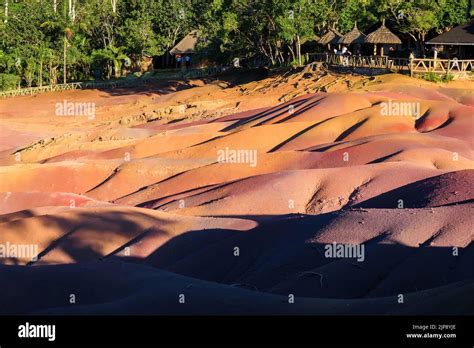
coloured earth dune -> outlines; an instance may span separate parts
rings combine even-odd
[[[0,100],[0,244],[37,245],[37,257],[0,257],[0,314],[344,314],[474,314],[473,182],[474,178],[474,81],[459,81],[437,84],[396,74],[371,77],[306,71],[268,77],[242,84],[230,73],[217,79],[157,82],[141,88],[55,92]],[[55,115],[55,105],[64,101],[96,103],[95,117]],[[326,251],[332,244],[364,246],[363,259],[327,257]],[[67,302],[71,292],[80,300],[73,306]],[[178,294],[186,294],[186,306],[179,305]],[[290,293],[297,301],[287,304]]]

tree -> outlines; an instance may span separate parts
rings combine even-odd
[[[52,60],[52,56],[53,54],[51,49],[45,43],[41,43],[37,49],[39,65],[38,63],[38,85],[41,87],[43,84],[43,78],[44,64],[45,62],[49,62]]]
[[[314,1],[308,0],[298,0],[296,1],[287,1],[286,3],[280,2],[282,7],[280,11],[282,14],[278,16],[276,21],[277,23],[278,37],[280,37],[287,46],[291,54],[293,62],[302,65],[301,46],[304,41],[315,36],[314,29],[315,27],[314,22],[315,12]]]
[[[112,10],[114,14],[117,12],[117,0],[110,0],[111,2]]]
[[[469,14],[469,0],[439,0],[438,2],[439,6],[438,6],[436,15],[438,19],[438,25],[436,30],[440,33],[450,30],[451,28],[464,22]]]
[[[421,50],[428,36],[443,32],[465,21],[474,10],[471,0],[414,0],[410,1],[402,0],[126,0],[0,0],[0,72],[4,86],[11,86],[13,81],[19,85],[30,85],[55,84],[59,76],[65,82],[92,78],[91,67],[105,68],[107,78],[121,77],[124,63],[132,62],[131,67],[139,67],[145,56],[165,55],[173,45],[192,30],[198,29],[200,37],[198,45],[199,54],[206,56],[211,63],[227,63],[236,57],[252,59],[271,65],[304,64],[301,49],[304,42],[334,27],[344,34],[353,28],[355,20],[362,32],[385,18],[391,27],[413,40]]]
[[[414,0],[409,2],[400,0],[383,0],[378,5],[378,12],[386,14],[396,24],[399,31],[411,36],[421,51],[424,52],[424,44],[427,36],[430,31],[442,32],[448,30],[454,26],[464,22],[467,16],[468,3],[467,0],[444,0],[434,1]]]
[[[123,62],[129,60],[128,56],[124,52],[124,47],[120,47],[110,46],[110,47],[93,51],[92,57],[93,61],[99,64],[99,65],[105,63],[107,70],[107,78],[111,77],[113,72],[115,78],[119,78],[121,75],[121,73]]]
[[[5,0],[4,7],[4,22],[7,22],[8,20],[8,16],[9,4],[9,0]]]

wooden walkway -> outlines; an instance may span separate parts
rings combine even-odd
[[[405,58],[393,58],[386,56],[370,56],[352,55],[348,57],[344,57],[340,55],[325,53],[309,54],[309,61],[315,61],[324,62],[329,65],[333,65],[359,68],[382,69],[399,70],[408,69],[408,64],[409,60]]]
[[[442,75],[450,74],[457,75],[463,75],[474,71],[474,60],[442,59],[437,59],[417,58],[410,61],[408,58],[397,58],[385,56],[359,56],[353,55],[346,58],[340,55],[325,53],[319,53],[315,54],[308,54],[309,62],[323,62],[330,66],[338,66],[354,68],[381,69],[385,69],[398,72],[409,72],[411,76],[418,74],[423,74],[431,72]]]

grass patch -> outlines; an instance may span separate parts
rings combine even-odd
[[[424,74],[423,73],[422,77],[424,80],[437,83],[444,82],[444,83],[452,81],[454,79],[454,75],[450,74],[446,74],[442,76],[439,75],[433,72],[429,72]]]

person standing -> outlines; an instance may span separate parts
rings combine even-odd
[[[438,55],[439,50],[438,49],[435,45],[432,49],[433,51],[433,59],[436,60]]]
[[[181,68],[183,59],[181,55],[179,54],[177,54],[176,57],[177,67],[178,69]]]
[[[347,67],[349,66],[349,59],[352,54],[347,48],[346,48],[345,52],[343,56],[343,65]]]
[[[190,55],[186,55],[185,57],[185,61],[186,69],[189,69],[191,64],[191,59]]]

